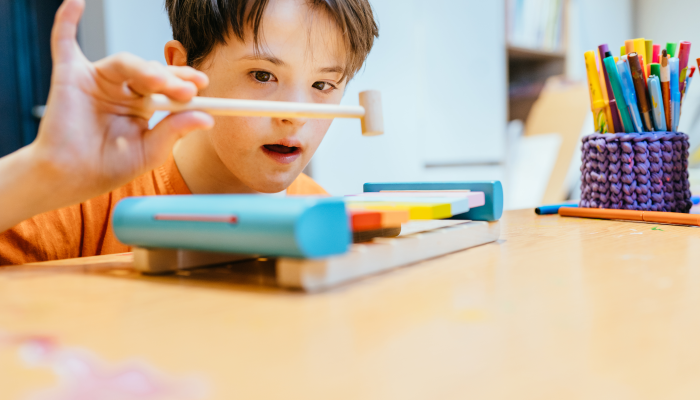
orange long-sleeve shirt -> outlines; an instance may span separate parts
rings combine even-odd
[[[128,252],[132,248],[119,242],[112,230],[111,217],[114,208],[121,199],[132,196],[173,195],[186,195],[191,193],[171,156],[163,166],[143,175],[121,188],[79,204],[41,214],[23,222],[11,229],[0,234],[0,265],[7,265]],[[287,188],[287,195],[327,195],[326,191],[308,176],[302,174]]]

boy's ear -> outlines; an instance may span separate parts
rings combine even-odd
[[[166,43],[164,50],[165,59],[168,65],[173,66],[187,66],[187,52],[183,45],[179,41],[175,40],[172,40]]]

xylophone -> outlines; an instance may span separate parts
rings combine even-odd
[[[113,224],[116,235],[123,242],[134,246],[134,267],[145,274],[157,274],[236,262],[264,257],[273,259],[275,285],[286,288],[316,291],[373,274],[495,241],[501,236],[498,221],[502,215],[503,199],[502,187],[499,181],[485,182],[407,183],[366,184],[362,194],[340,198],[284,198],[248,195],[191,196],[162,196],[125,199],[115,209]]]

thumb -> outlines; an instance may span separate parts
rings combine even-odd
[[[189,111],[170,115],[157,124],[153,129],[144,133],[143,144],[146,161],[148,169],[153,169],[163,164],[171,152],[176,141],[195,130],[206,129],[210,129],[214,124],[214,118],[207,113],[196,111]]]
[[[56,14],[51,36],[51,40],[52,56],[54,64],[67,63],[73,60],[77,57],[82,54],[77,42],[77,36],[78,24],[82,15],[85,5],[85,0],[64,0]]]

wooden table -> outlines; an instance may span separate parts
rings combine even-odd
[[[700,232],[698,228],[537,216],[529,209],[504,214],[501,241],[400,269],[314,295],[246,284],[214,274],[143,278],[129,271],[129,254],[10,268],[0,271],[0,329],[8,338],[42,334],[65,348],[84,348],[107,365],[117,366],[135,358],[168,377],[196,376],[209,390],[207,398],[228,399],[603,399],[697,399],[700,395]],[[49,370],[24,368],[14,348],[6,344],[0,354],[0,398],[14,399],[31,388],[52,386],[57,380]]]

